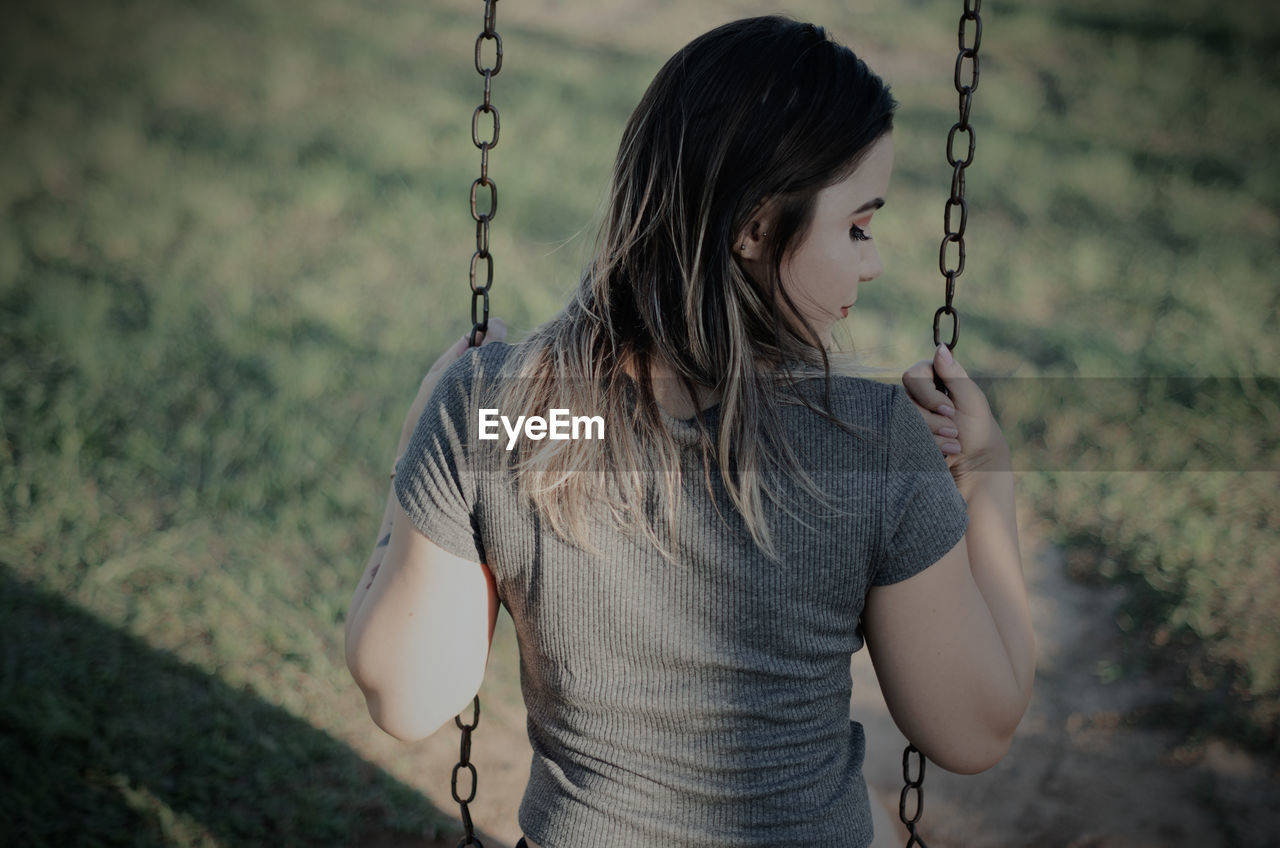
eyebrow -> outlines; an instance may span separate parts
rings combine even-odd
[[[853,212],[854,216],[864,212],[880,208],[885,205],[885,201],[883,198],[877,197],[861,206]]]

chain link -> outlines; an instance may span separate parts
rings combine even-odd
[[[501,70],[503,59],[503,42],[496,28],[496,7],[498,0],[484,0],[484,17],[483,30],[476,39],[474,54],[475,69],[483,78],[483,101],[473,112],[471,131],[473,144],[480,150],[480,176],[472,182],[470,193],[470,213],[476,224],[476,246],[469,265],[469,284],[472,294],[471,311],[472,329],[469,336],[469,346],[477,346],[480,333],[486,332],[489,313],[489,292],[494,278],[494,260],[490,248],[490,224],[498,210],[498,191],[496,183],[489,175],[489,154],[498,144],[501,127],[500,114],[492,102],[492,80]],[[492,65],[486,64],[484,43],[494,41],[494,56]],[[487,132],[482,136],[482,116],[488,116]],[[484,267],[484,285],[477,284],[482,262]],[[482,189],[488,193],[486,211],[479,211],[485,194]]]
[[[899,817],[907,829],[909,836],[906,848],[920,847],[927,848],[926,844],[916,832],[916,824],[923,814],[923,783],[926,760],[922,753],[912,745],[908,745],[903,754],[903,777],[905,785],[901,792],[899,802]],[[914,753],[918,768],[916,777],[912,778],[911,760]],[[915,802],[910,805],[913,812],[909,817],[907,811],[912,798]]]
[[[464,723],[461,716],[455,717],[455,723],[461,731],[460,753],[459,761],[453,768],[451,778],[451,791],[453,799],[459,806],[464,829],[464,835],[457,847],[476,846],[483,848],[483,843],[475,836],[474,826],[468,806],[475,798],[478,785],[478,775],[474,765],[470,762],[471,736],[473,730],[478,726],[480,718],[480,704],[478,696],[472,702],[473,715],[470,722]],[[469,774],[469,790],[464,798],[460,793],[458,785],[460,774],[465,771]]]
[[[950,339],[946,345],[953,350],[958,340],[959,315],[953,304],[956,280],[964,271],[966,250],[964,239],[968,221],[968,208],[965,199],[965,169],[973,163],[976,146],[975,131],[969,122],[973,96],[979,84],[980,67],[978,53],[982,37],[981,0],[964,0],[963,12],[959,20],[958,37],[958,52],[954,69],[953,82],[958,95],[958,120],[948,132],[946,146],[947,162],[952,168],[951,190],[944,209],[944,235],[939,248],[939,269],[946,282],[944,305],[936,310],[933,322],[933,342],[935,347],[942,343],[942,323],[945,316],[951,319]],[[964,148],[963,158],[957,151],[957,137],[963,135],[960,147]],[[959,209],[958,223],[955,219],[955,209]]]

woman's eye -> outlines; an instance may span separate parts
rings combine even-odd
[[[872,237],[864,230],[855,224],[851,227],[850,234],[851,238],[857,241],[862,241],[871,240]]]

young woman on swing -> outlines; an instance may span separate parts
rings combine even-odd
[[[1035,645],[1019,558],[1008,447],[982,393],[943,347],[903,375],[905,388],[832,372],[829,331],[882,268],[870,227],[889,190],[894,102],[880,77],[814,25],[769,16],[730,23],[694,40],[663,66],[625,128],[598,250],[568,307],[516,346],[496,321],[479,349],[457,342],[430,371],[407,418],[383,530],[348,612],[347,659],[377,724],[403,740],[425,737],[466,707],[480,686],[499,603],[507,606],[517,631],[533,761],[519,819],[529,846],[867,846],[872,838],[861,725],[849,720],[850,656],[866,642],[892,716],[909,740],[943,768],[967,774],[988,769],[1004,755],[1031,695]],[[480,439],[483,408],[513,420],[561,408],[604,419],[603,439],[551,440],[531,430]],[[934,388],[934,369],[951,395]]]

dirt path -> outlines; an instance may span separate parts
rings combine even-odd
[[[1061,552],[1042,544],[1033,528],[1023,527],[1022,536],[1026,571],[1036,624],[1039,659],[1035,694],[1008,756],[992,770],[977,776],[956,776],[935,767],[927,772],[924,834],[932,848],[997,848],[1063,846],[1074,848],[1149,848],[1236,846],[1258,848],[1280,845],[1280,779],[1273,767],[1228,744],[1214,741],[1198,749],[1183,748],[1176,732],[1132,726],[1128,719],[1143,708],[1168,698],[1155,680],[1140,678],[1101,683],[1098,671],[1121,657],[1120,635],[1111,617],[1120,595],[1104,588],[1083,586],[1068,577]],[[896,809],[903,740],[886,713],[868,660],[862,654],[855,658],[855,714],[863,713],[869,741],[866,773],[869,784]]]
[[[1101,683],[1098,670],[1119,657],[1119,636],[1110,616],[1119,597],[1109,590],[1083,586],[1069,579],[1060,553],[1042,544],[1033,527],[1023,526],[1022,536],[1040,655],[1036,692],[1010,753],[996,768],[978,776],[956,776],[931,765],[927,771],[922,834],[932,848],[1174,848],[1180,846],[1261,848],[1280,844],[1280,779],[1270,766],[1231,746],[1217,741],[1194,750],[1181,748],[1174,732],[1130,726],[1126,718],[1163,698],[1157,683],[1142,678]],[[473,813],[489,834],[488,847],[512,845],[519,837],[516,816],[530,757],[514,669],[515,656],[508,629],[500,635],[482,698],[486,708],[472,751],[482,778]],[[850,714],[865,725],[868,745],[865,773],[872,792],[896,822],[903,739],[888,716],[865,651],[853,661],[854,691]],[[456,810],[449,796],[448,773],[457,755],[458,731],[449,726],[419,745],[421,788],[441,810]],[[423,841],[380,841],[379,848],[423,846]],[[894,834],[881,834],[876,846],[903,845]],[[455,837],[437,841],[441,847],[457,845]]]

